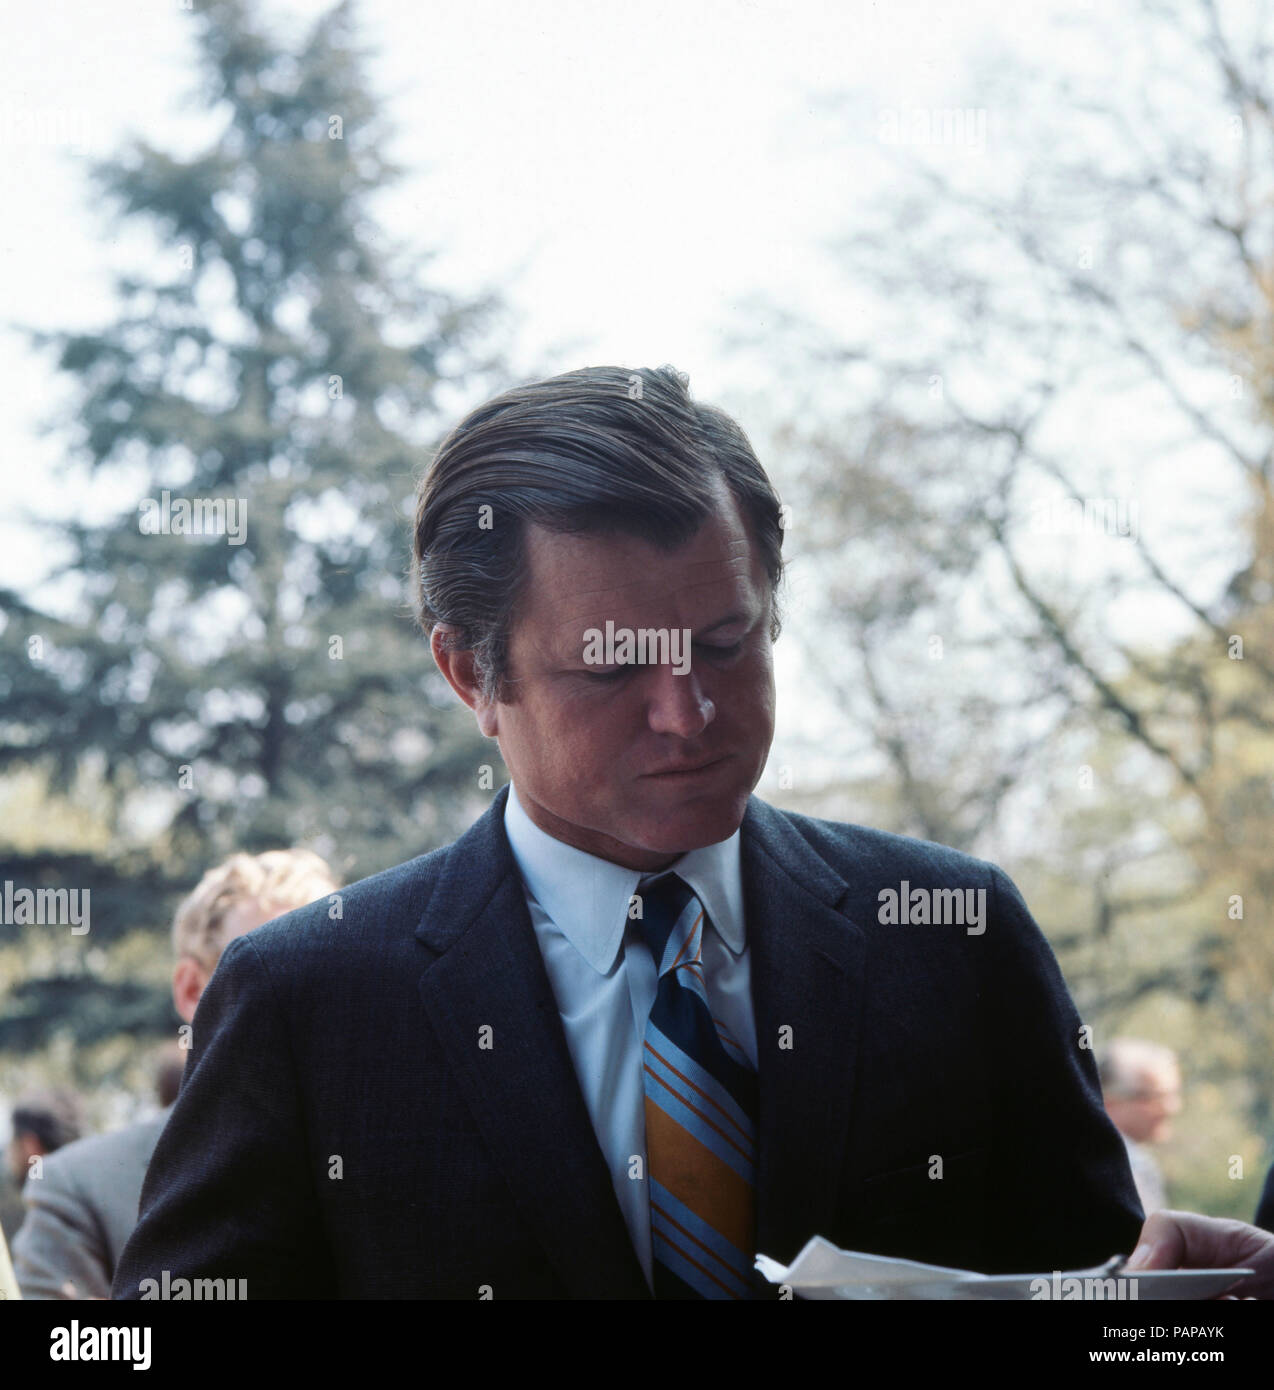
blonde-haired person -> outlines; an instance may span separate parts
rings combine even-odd
[[[28,1179],[22,1192],[29,1211],[13,1244],[14,1267],[23,1297],[31,1299],[109,1299],[116,1262],[137,1221],[141,1189],[149,1161],[168,1116],[168,1109],[155,1117],[115,1131],[70,1143],[45,1159],[41,1180]],[[341,886],[327,863],[311,850],[287,849],[255,854],[237,853],[207,872],[177,908],[172,929],[174,1007],[185,1024],[192,1022],[200,998],[229,942],[282,914],[336,892]]]
[[[294,908],[305,905],[336,891],[340,887],[326,861],[309,849],[285,849],[256,854],[236,853],[207,873],[177,908],[171,932],[175,962],[173,982],[174,1002],[178,1013],[188,1024],[193,1019],[195,1007],[229,941]]]

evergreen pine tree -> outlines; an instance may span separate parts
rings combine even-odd
[[[413,486],[427,452],[468,399],[501,384],[496,363],[481,356],[497,306],[492,298],[463,300],[428,284],[423,259],[388,245],[373,216],[374,195],[401,174],[382,154],[388,132],[366,83],[352,5],[337,4],[293,47],[274,37],[242,0],[212,0],[193,15],[208,107],[224,123],[209,147],[187,159],[142,140],[92,171],[99,190],[127,226],[148,225],[158,234],[153,266],[118,278],[119,316],[101,329],[40,337],[75,384],[72,456],[112,479],[120,510],[105,520],[74,516],[58,529],[74,553],[61,572],[77,589],[73,617],[39,610],[28,597],[6,593],[1,685],[7,734],[3,767],[47,767],[58,789],[91,770],[113,797],[117,851],[110,859],[6,853],[0,872],[16,881],[98,888],[91,942],[103,946],[132,927],[166,925],[176,893],[227,852],[310,843],[348,879],[373,872],[453,838],[489,798],[478,769],[500,760],[440,678],[412,618],[407,582]],[[34,1047],[58,1021],[87,1021],[83,992],[31,979],[0,1037],[0,1046]],[[137,811],[161,818],[139,853]]]

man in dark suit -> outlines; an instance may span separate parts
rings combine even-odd
[[[531,384],[478,408],[446,439],[421,487],[415,533],[417,604],[439,668],[501,750],[513,781],[458,842],[347,888],[336,919],[325,904],[298,910],[229,945],[199,1007],[187,1077],[146,1179],[140,1223],[121,1260],[114,1296],[139,1297],[159,1277],[246,1280],[248,1297],[743,1297],[768,1291],[748,1268],[758,1252],[788,1263],[814,1234],[851,1248],[997,1273],[1086,1267],[1133,1248],[1142,1221],[1123,1146],[1103,1110],[1089,1042],[1046,943],[1009,879],[993,866],[936,845],[780,811],[753,797],[773,736],[782,511],[746,438],[729,417],[692,401],[677,373],[595,368]]]

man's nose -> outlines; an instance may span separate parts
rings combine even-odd
[[[693,667],[684,674],[677,675],[671,663],[656,664],[651,670],[648,685],[648,722],[653,732],[673,734],[689,740],[702,733],[715,716],[715,705],[705,694]]]

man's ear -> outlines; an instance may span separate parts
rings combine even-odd
[[[175,964],[173,976],[173,995],[175,1010],[186,1023],[192,1022],[198,1001],[210,978],[203,965],[188,955],[182,955]]]
[[[496,737],[498,730],[496,705],[486,699],[476,673],[474,654],[470,649],[452,648],[448,642],[455,637],[457,630],[451,625],[438,623],[431,629],[430,648],[436,663],[444,677],[463,702],[474,711],[480,730],[485,737]]]

